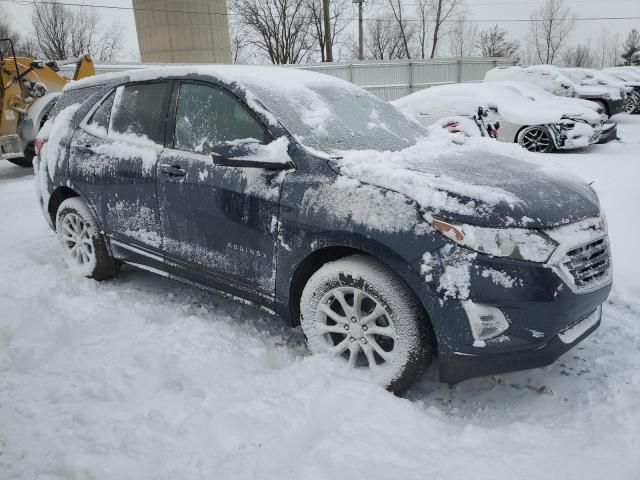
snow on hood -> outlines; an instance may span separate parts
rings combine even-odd
[[[505,144],[484,138],[467,138],[460,144],[460,137],[441,130],[433,130],[429,137],[401,151],[351,151],[335,152],[343,157],[335,162],[335,167],[342,175],[376,186],[401,193],[414,200],[427,220],[435,216],[458,222],[494,227],[508,227],[547,228],[598,216],[600,212],[598,198],[592,189],[582,181],[553,166],[535,160],[535,156],[516,145]]]
[[[601,123],[602,117],[597,111],[597,105],[588,106],[571,98],[557,97],[534,87],[529,88],[521,83],[513,82],[493,82],[489,83],[472,83],[447,85],[434,87],[417,92],[391,103],[426,124],[431,124],[441,117],[453,115],[474,115],[479,106],[497,109],[499,115],[506,121],[520,125],[532,125],[556,123],[566,117],[581,119],[593,124]]]

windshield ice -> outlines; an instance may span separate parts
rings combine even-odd
[[[280,121],[287,130],[306,146],[329,153],[338,150],[361,150],[368,149],[397,151],[415,144],[417,140],[426,135],[426,131],[419,125],[406,117],[392,106],[360,89],[350,88],[342,88],[333,84],[307,86],[306,95],[295,95],[295,91],[284,92],[253,85],[252,90],[262,102]]]

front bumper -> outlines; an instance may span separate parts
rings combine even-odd
[[[618,139],[617,123],[612,122],[608,122],[603,126],[601,135],[598,144],[605,144]]]
[[[436,300],[425,304],[437,341],[441,382],[452,384],[474,377],[516,371],[548,365],[585,338],[599,326],[601,307],[608,297],[612,286],[611,268],[600,280],[588,285],[578,285],[564,265],[578,246],[560,246],[547,264],[500,258],[482,254],[474,254],[460,246],[451,245],[441,250],[438,262],[430,269],[428,284],[431,290],[436,292]],[[507,329],[495,338],[479,342],[474,337],[464,305],[469,300],[477,304],[498,308],[509,323]],[[468,273],[468,278],[454,289],[442,287],[462,278]],[[607,264],[611,264],[607,249]],[[586,321],[591,321],[582,331]],[[595,311],[598,318],[592,319]]]
[[[617,100],[606,100],[607,107],[608,113],[610,117],[621,113],[624,111],[624,99],[621,99]]]
[[[602,307],[598,306],[595,310],[571,327],[559,332],[548,340],[519,349],[499,351],[491,351],[483,354],[456,352],[440,365],[440,379],[446,383],[454,384],[470,378],[506,373],[543,367],[552,364],[561,356],[586,338],[600,326],[602,313]],[[577,336],[573,333],[578,330]]]

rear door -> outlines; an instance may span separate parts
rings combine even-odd
[[[72,141],[72,161],[70,165],[70,173],[74,182],[93,206],[107,235],[112,239],[112,244],[148,257],[162,265],[161,246],[161,233],[156,192],[157,163],[162,149],[161,143],[164,133],[171,82],[158,82],[127,84],[116,88],[102,100],[81,125]]]
[[[160,157],[158,177],[158,196],[164,250],[170,271],[180,276],[262,303],[273,296],[275,288],[275,250],[280,192],[285,173],[251,167],[215,165],[211,155],[250,139],[262,144],[272,141],[266,129],[244,104],[227,91],[209,84],[190,82],[175,83],[170,113],[167,146]]]

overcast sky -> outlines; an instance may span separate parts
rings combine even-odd
[[[515,22],[507,20],[528,19],[532,10],[540,6],[545,0],[466,0],[469,18],[478,21],[478,28],[482,29],[496,22],[509,31],[511,37],[522,40],[529,25],[525,22]],[[570,7],[578,17],[640,17],[640,0],[566,0],[566,4]],[[572,43],[592,41],[595,45],[602,29],[606,28],[613,32],[619,32],[623,40],[632,28],[640,28],[640,19],[633,20],[609,20],[579,21],[570,39]],[[98,9],[106,24],[117,18],[125,29],[123,43],[125,51],[123,60],[136,60],[138,52],[133,10],[119,10]],[[0,0],[0,10],[7,13],[18,29],[30,31],[30,7],[7,0]],[[131,0],[87,0],[85,4],[117,6],[131,8]],[[375,17],[376,11],[387,0],[364,0],[368,3],[366,17]],[[74,0],[75,4],[82,0]],[[354,38],[356,33],[354,24]]]

